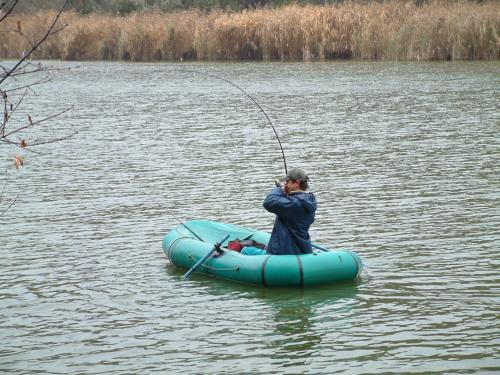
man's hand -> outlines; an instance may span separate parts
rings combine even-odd
[[[276,187],[280,187],[283,191],[284,192],[287,194],[286,187],[286,182],[282,181],[278,179],[276,179],[275,182]]]

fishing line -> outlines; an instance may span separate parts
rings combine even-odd
[[[287,167],[285,155],[280,138],[275,127],[267,114],[264,110],[254,98],[244,90],[240,87],[234,83],[222,77],[212,74],[204,72],[191,70],[181,70],[184,72],[196,73],[218,79],[227,83],[235,87],[245,94],[249,98],[255,103],[260,110],[264,115],[268,121],[271,126],[278,141],[281,151],[283,159],[284,167],[286,176],[287,172]]]

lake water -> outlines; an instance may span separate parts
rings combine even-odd
[[[29,112],[35,120],[73,105],[73,110],[33,130],[26,141],[63,136],[78,128],[81,132],[69,140],[37,148],[38,154],[3,146],[0,181],[6,198],[19,197],[15,205],[0,218],[0,373],[118,373],[269,374],[493,373],[500,370],[500,285],[499,281],[500,197],[499,130],[500,66],[498,62],[402,63],[345,62],[311,63],[187,63],[169,64],[51,63],[75,69],[53,74],[53,81],[40,86],[23,104],[22,120]],[[271,231],[274,218],[262,208],[262,199],[285,170],[276,138],[264,116],[246,96],[231,85],[190,70],[219,75],[241,86],[263,106],[280,134],[289,167],[298,166],[308,170],[320,206],[310,234],[319,245],[354,249],[366,265],[359,282],[302,290],[263,289],[196,275],[189,281],[181,281],[182,271],[168,264],[160,244],[165,233],[178,224],[171,214],[186,219],[205,218]],[[25,159],[25,167],[16,172],[11,158],[20,151]]]

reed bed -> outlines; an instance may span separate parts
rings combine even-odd
[[[138,13],[123,17],[95,14],[83,16],[72,13],[65,13],[63,21],[69,24],[67,29],[55,35],[37,51],[36,57],[41,59],[150,61],[195,59],[202,60],[305,60],[328,59],[423,60],[445,60],[468,59],[491,60],[500,58],[500,3],[495,1],[479,3],[439,1],[427,2],[417,7],[414,2],[392,1],[363,3],[352,1],[338,5],[308,6],[291,5],[279,8],[262,8],[240,12],[213,10],[209,12],[190,10],[171,13]],[[30,47],[26,38],[10,31],[17,29],[17,20],[21,21],[23,32],[29,39],[35,39],[53,16],[50,12],[10,17],[9,22],[3,22],[0,37],[0,56],[4,58],[17,58]]]

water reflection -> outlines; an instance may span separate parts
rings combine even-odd
[[[222,299],[246,300],[246,306],[258,306],[259,313],[255,314],[237,309],[243,325],[250,324],[254,321],[266,321],[270,331],[265,335],[270,338],[262,342],[266,352],[272,353],[271,358],[281,363],[283,367],[291,366],[296,367],[305,365],[307,359],[321,348],[323,335],[330,333],[324,327],[324,322],[330,322],[340,315],[350,314],[354,304],[359,285],[362,281],[341,283],[318,287],[311,287],[302,289],[282,288],[264,288],[259,286],[247,285],[199,274],[195,274],[188,284],[183,283],[183,287],[194,288],[197,292],[206,294],[203,298],[218,301]],[[169,264],[167,271],[172,282],[176,279],[181,283],[181,276],[185,271]]]
[[[293,366],[304,364],[296,360],[300,358],[305,360],[321,346],[322,338],[327,332],[316,327],[317,323],[334,316],[336,311],[341,310],[345,311],[352,308],[353,299],[358,291],[356,284],[351,282],[320,287],[294,290],[286,289],[260,289],[255,294],[255,298],[259,298],[272,308],[274,325],[278,338],[268,344],[270,351],[274,352],[273,357],[277,359],[296,358],[292,362]]]

